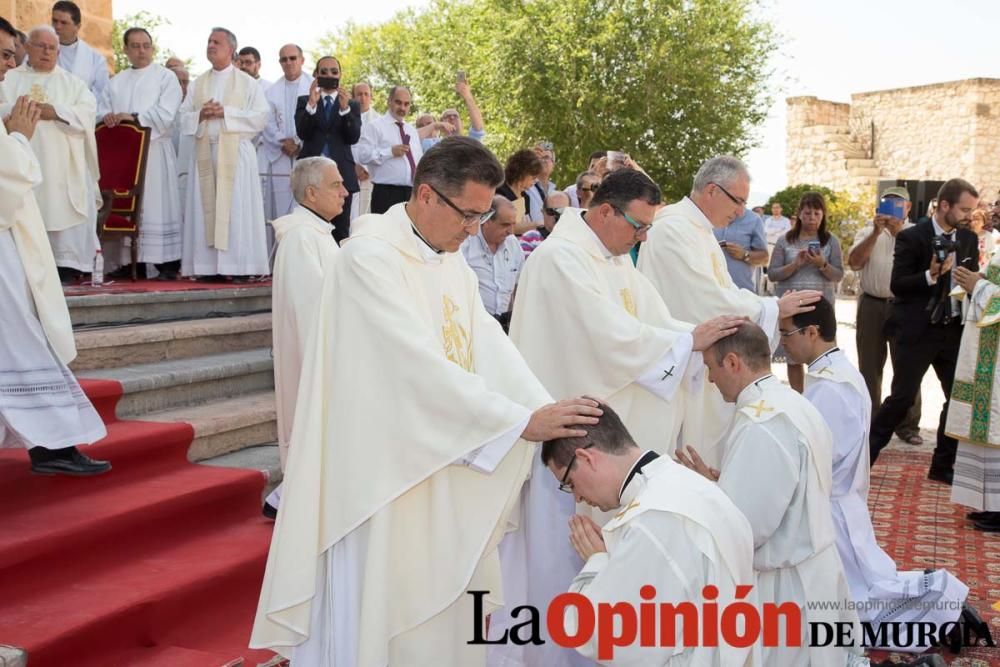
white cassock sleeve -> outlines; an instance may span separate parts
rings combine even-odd
[[[982,316],[991,298],[1000,292],[1000,287],[987,280],[984,279],[977,282],[971,295],[970,310],[968,314],[967,319],[978,321]]]
[[[755,549],[767,542],[779,527],[791,502],[799,481],[799,461],[792,457],[778,436],[771,430],[772,422],[748,423],[727,446],[729,452],[722,468],[718,484],[751,523]]]
[[[693,383],[699,375],[703,367],[702,354],[693,352],[693,338],[691,334],[685,333],[679,336],[663,358],[640,376],[636,381],[642,387],[666,401],[670,401],[683,379],[688,379]]]
[[[65,122],[53,121],[58,128],[67,134],[76,135],[84,135],[87,128],[92,130],[97,113],[97,102],[95,96],[82,85],[75,100],[67,104],[53,104],[57,116]]]
[[[139,124],[144,127],[151,127],[154,131],[154,138],[171,135],[173,125],[182,101],[183,94],[176,77],[171,72],[170,76],[163,76],[160,82],[157,101],[144,111],[138,114]]]
[[[205,127],[200,121],[200,108],[195,109],[193,99],[193,92],[197,79],[189,83],[189,93],[184,99],[179,110],[179,116],[180,134],[187,135],[201,136],[205,132]],[[211,75],[207,73],[202,76],[208,76]]]
[[[223,131],[255,135],[261,132],[266,125],[269,108],[263,93],[258,85],[250,85],[248,89],[248,96],[246,108],[228,106],[224,107]]]
[[[0,216],[5,218],[21,207],[22,201],[42,179],[40,166],[26,138],[18,132],[11,135],[3,133],[0,137],[0,153],[5,157],[0,162]]]
[[[703,575],[699,570],[702,559],[691,543],[683,539],[676,540],[669,549],[660,537],[667,535],[684,535],[683,522],[664,513],[647,513],[620,529],[625,532],[614,546],[613,555],[603,552],[592,555],[572,582],[569,591],[584,595],[595,608],[602,603],[630,602],[636,610],[642,601],[638,592],[643,586],[652,585],[656,590],[656,602],[677,604],[698,599],[693,592],[700,593]],[[676,658],[678,664],[688,664],[688,656],[680,657],[685,651],[682,640],[682,624],[678,624],[678,631],[674,647],[640,647],[636,641],[632,646],[615,648],[612,664],[631,665],[668,665]],[[563,619],[564,630],[571,636],[577,634],[578,622],[575,608],[569,607]],[[589,641],[576,650],[586,657],[597,660],[597,633],[593,633]],[[677,550],[690,550],[682,554]]]

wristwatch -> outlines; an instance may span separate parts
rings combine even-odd
[[[745,251],[743,256],[742,261],[747,262],[749,261],[750,254],[749,251]]]

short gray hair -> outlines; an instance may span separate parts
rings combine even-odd
[[[52,26],[47,24],[42,24],[31,29],[28,34],[29,39],[34,37],[37,33],[46,33],[54,37],[58,40],[58,34]]]
[[[295,162],[290,179],[291,187],[294,199],[301,204],[305,199],[306,189],[310,186],[319,188],[322,183],[325,170],[330,166],[336,167],[336,162],[326,157],[319,156],[299,159]]]
[[[727,155],[722,155],[711,158],[703,163],[695,176],[691,192],[702,192],[711,182],[725,187],[733,183],[739,178],[744,177],[750,179],[749,172],[745,164],[738,158]]]
[[[228,29],[223,27],[212,27],[209,34],[218,32],[223,33],[226,37],[234,52],[238,49],[238,43],[236,35]]]

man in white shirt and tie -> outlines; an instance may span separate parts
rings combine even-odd
[[[103,92],[109,82],[109,74],[107,62],[104,57],[92,47],[78,37],[81,25],[81,9],[71,0],[60,0],[53,5],[51,22],[59,38],[58,66],[83,80],[96,99],[100,100]]]
[[[406,86],[394,86],[389,93],[388,110],[386,114],[363,126],[360,140],[357,146],[357,160],[368,169],[373,185],[371,203],[371,212],[381,214],[397,203],[408,201],[411,195],[413,174],[422,155],[419,135],[415,127],[404,121],[411,107],[411,92]]]

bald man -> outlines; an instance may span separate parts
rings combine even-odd
[[[518,216],[512,202],[501,196],[495,196],[493,203],[493,216],[480,226],[479,233],[468,237],[460,248],[469,265],[477,275],[481,297],[486,310],[498,320],[506,331],[509,325],[513,294],[519,274],[524,263],[524,257],[517,239],[513,233]]]

